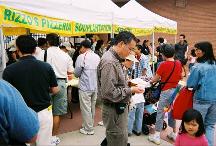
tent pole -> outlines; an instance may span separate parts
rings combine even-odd
[[[30,35],[30,29],[28,28],[26,28],[26,34],[29,35]]]
[[[0,26],[0,80],[2,78],[2,74],[4,69],[6,66],[6,53],[4,47],[3,32],[2,26]]]
[[[111,38],[114,38],[114,13],[112,11],[112,18],[111,22],[112,20],[111,33]]]
[[[154,76],[155,70],[155,64],[154,66],[155,62],[155,56],[154,58],[155,54],[155,43],[154,45],[155,41],[154,31],[153,30],[152,37],[152,66],[153,72],[152,70]]]

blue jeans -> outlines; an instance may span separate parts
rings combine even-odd
[[[175,88],[171,88],[173,89],[169,89],[161,92],[159,101],[157,111],[156,121],[155,126],[155,130],[159,132],[161,132],[163,128],[163,123],[165,114],[164,109],[164,107],[168,107],[170,106],[170,102],[173,94],[175,90]],[[168,114],[168,125],[174,129],[175,127],[176,129],[176,122],[174,118],[173,120],[172,113],[172,109]]]
[[[137,131],[135,132],[140,133],[142,129],[143,114],[144,112],[144,103],[142,102],[143,103],[138,103],[136,104],[136,108],[132,110],[129,111],[128,118],[128,133],[132,133],[132,130]]]
[[[214,146],[214,131],[215,127],[214,127],[216,123],[216,104],[214,103],[210,104],[212,103],[207,104],[201,103],[194,101],[193,106],[194,109],[198,110],[201,114],[203,118],[205,128],[206,132],[205,134],[207,138],[209,146]]]

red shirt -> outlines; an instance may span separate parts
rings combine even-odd
[[[203,135],[199,137],[191,137],[188,135],[184,133],[183,134],[179,134],[176,139],[175,142],[175,146],[208,146],[208,142],[205,136],[206,135]]]
[[[171,76],[167,82],[162,89],[163,91],[166,90],[173,88],[175,88],[178,84],[178,83],[181,78],[182,69],[182,65],[181,65],[180,61],[176,60],[175,63],[175,67],[173,72]],[[160,64],[158,69],[157,70],[156,74],[158,74],[161,78],[161,82],[165,82],[169,76],[172,71],[172,70],[174,66],[174,61],[165,61]]]

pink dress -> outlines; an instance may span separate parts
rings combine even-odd
[[[175,146],[208,146],[208,143],[206,138],[205,135],[203,135],[199,137],[191,137],[188,135],[184,133],[183,134],[179,134],[176,139],[175,144]]]

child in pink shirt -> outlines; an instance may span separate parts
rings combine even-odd
[[[175,146],[208,146],[208,142],[204,134],[205,132],[202,116],[199,111],[192,109],[190,109],[186,111],[183,116],[181,125],[180,129],[181,128],[180,132],[176,139],[175,144]]]

